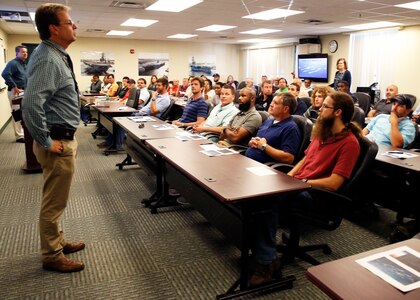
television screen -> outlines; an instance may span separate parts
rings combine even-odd
[[[328,82],[328,54],[302,54],[298,56],[298,77],[302,79],[309,79],[316,82]]]

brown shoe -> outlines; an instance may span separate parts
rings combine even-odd
[[[79,242],[69,243],[67,243],[63,248],[63,253],[66,254],[73,253],[84,249],[85,247],[85,243],[81,241],[77,241]]]
[[[61,272],[64,273],[77,272],[83,270],[85,266],[83,262],[75,260],[69,259],[63,255],[61,256],[55,260],[51,261],[43,262],[43,269],[51,271]]]
[[[273,280],[273,276],[279,278],[281,278],[281,273],[280,269],[281,265],[280,260],[276,259],[274,260],[273,260],[271,264],[267,265],[256,264],[256,268],[254,273],[249,280],[249,284],[251,287],[256,286],[262,285],[269,282]]]

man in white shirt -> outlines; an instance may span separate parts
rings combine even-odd
[[[138,88],[137,93],[138,105],[138,109],[141,109],[146,104],[150,97],[150,94],[147,88],[147,83],[146,79],[142,78],[139,78],[137,81],[137,86]]]
[[[232,117],[236,115],[239,111],[235,106],[233,102],[235,97],[235,92],[234,88],[230,85],[224,85],[221,90],[221,99],[220,103],[213,108],[205,122],[200,125],[193,127],[193,132],[203,133],[207,138],[214,142],[217,142],[222,131],[224,127],[228,125]]]

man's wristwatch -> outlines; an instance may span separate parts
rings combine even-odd
[[[266,150],[267,144],[263,144],[261,147],[261,151],[265,152],[264,151]]]
[[[307,178],[304,178],[300,180],[306,183],[308,180]]]
[[[157,99],[153,98],[152,97],[151,101],[155,101]]]

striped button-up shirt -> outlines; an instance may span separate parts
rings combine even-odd
[[[77,128],[79,124],[80,112],[79,98],[72,72],[67,59],[68,53],[60,46],[50,40],[44,40],[34,51],[28,65],[27,72],[28,80],[22,104],[23,117],[25,124],[35,141],[42,146],[47,148],[52,145],[52,140],[49,135],[49,128],[56,126],[60,126],[68,128]]]

